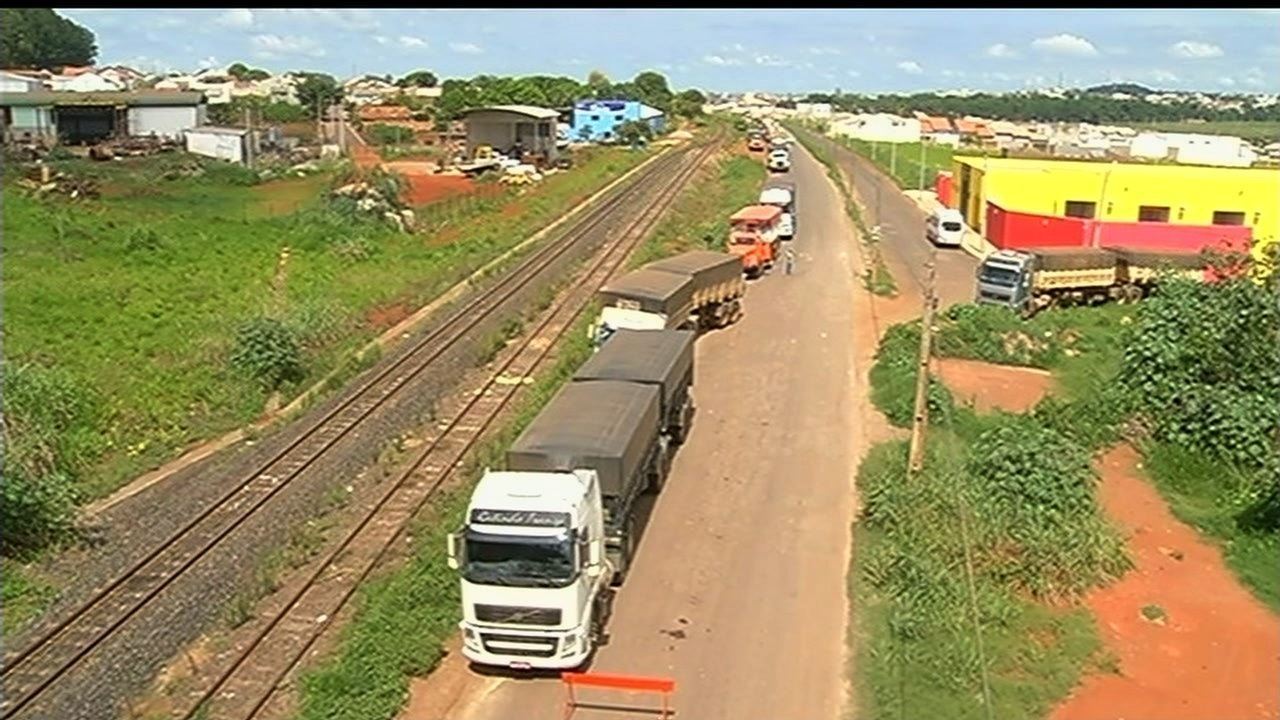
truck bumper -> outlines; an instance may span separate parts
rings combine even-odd
[[[542,632],[478,626],[462,621],[459,626],[463,636],[463,655],[469,660],[478,664],[516,669],[570,669],[580,667],[590,654],[592,648],[590,635],[586,628],[577,628]]]

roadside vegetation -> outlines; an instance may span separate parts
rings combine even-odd
[[[863,279],[864,286],[872,293],[880,296],[891,297],[898,295],[898,287],[883,257],[880,246],[880,236],[867,225],[857,202],[835,160],[825,145],[815,141],[810,134],[794,124],[783,123],[802,146],[823,164],[829,177],[840,193],[846,212],[853,222],[868,259],[868,267],[864,268]]]
[[[1121,439],[1134,443],[1146,457],[1145,467],[1179,516],[1222,543],[1228,564],[1258,597],[1276,608],[1280,579],[1274,561],[1280,542],[1280,331],[1275,289],[1236,279],[1212,286],[1173,279],[1140,305],[1048,311],[1025,323],[1000,307],[956,306],[939,315],[935,340],[936,354],[1051,369],[1058,387],[1029,413],[979,415],[955,402],[945,387],[930,378],[930,431],[924,472],[908,478],[904,440],[873,447],[858,473],[865,514],[854,530],[857,552],[850,575],[863,717],[923,717],[943,706],[953,718],[1040,718],[1071,689],[1084,671],[1114,671],[1114,659],[1101,652],[1092,617],[1077,601],[1086,590],[1119,577],[1129,566],[1121,539],[1099,509],[1090,455]],[[910,426],[920,327],[918,320],[889,329],[870,375],[873,401],[894,425]]]
[[[875,143],[838,136],[834,141],[872,161],[903,190],[929,190],[933,188],[939,171],[951,171],[954,151],[951,147],[929,143]],[[967,155],[976,154],[966,150],[959,153]]]
[[[460,615],[458,575],[446,565],[445,536],[461,523],[469,493],[486,466],[500,467],[506,449],[592,351],[586,330],[593,317],[589,307],[556,350],[556,363],[535,380],[506,424],[467,462],[463,482],[414,523],[414,553],[405,566],[389,573],[359,591],[357,614],[344,630],[335,654],[304,675],[301,688],[301,719],[372,720],[395,717],[407,697],[410,677],[427,675],[442,658],[445,646],[456,632]],[[726,218],[736,209],[755,200],[765,171],[757,160],[735,153],[708,168],[681,197],[633,258],[631,266],[690,249],[717,247],[727,232]]]
[[[347,181],[345,173],[261,183],[244,168],[174,154],[107,164],[76,160],[55,163],[55,171],[96,182],[100,198],[32,197],[15,183],[21,169],[7,164],[3,199],[7,241],[3,276],[6,317],[5,372],[7,469],[0,519],[6,529],[0,548],[7,557],[24,556],[68,535],[78,503],[106,495],[142,471],[165,462],[185,447],[247,423],[273,405],[283,404],[334,369],[348,365],[355,350],[478,267],[562,215],[565,210],[648,156],[644,153],[603,148],[570,172],[550,176],[534,190],[484,197],[442,217],[425,212],[417,234],[399,234],[381,222],[365,220],[351,202],[326,199],[328,187]]]

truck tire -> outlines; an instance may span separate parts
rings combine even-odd
[[[623,531],[622,544],[619,554],[619,563],[613,575],[611,585],[615,587],[622,585],[628,575],[633,558],[635,549],[634,520],[629,516],[624,525]]]

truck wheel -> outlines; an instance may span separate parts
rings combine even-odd
[[[629,516],[623,528],[622,547],[619,554],[619,562],[612,579],[612,586],[619,586],[623,584],[630,568],[634,554],[635,545],[634,528],[634,520]]]

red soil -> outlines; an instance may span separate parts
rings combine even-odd
[[[991,364],[978,361],[949,358],[934,359],[934,371],[960,402],[971,401],[978,412],[988,412],[996,409],[1019,413],[1029,411],[1049,392],[1053,385],[1052,374],[1039,369]]]
[[[1280,619],[1247,591],[1225,566],[1220,551],[1173,517],[1157,491],[1141,477],[1138,453],[1123,445],[1101,456],[1101,500],[1108,514],[1130,533],[1129,549],[1136,567],[1116,583],[1089,593],[1086,601],[1098,620],[1105,645],[1119,658],[1120,674],[1090,675],[1052,715],[1050,720],[1259,720],[1280,718]],[[1156,604],[1167,614],[1163,625],[1144,619],[1141,609]]]
[[[410,315],[414,311],[402,302],[390,305],[374,308],[366,313],[366,320],[369,326],[377,331],[382,331],[395,325]]]

